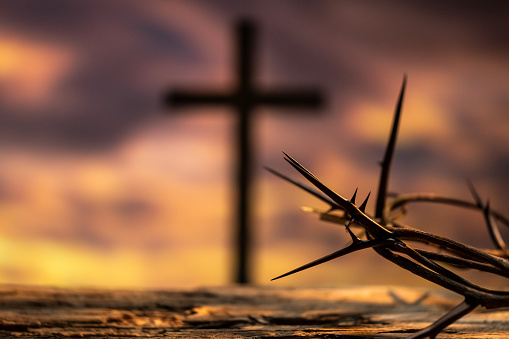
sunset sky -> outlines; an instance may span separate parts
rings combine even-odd
[[[263,170],[264,165],[301,179],[283,160],[282,151],[289,153],[338,193],[349,197],[357,186],[362,197],[377,189],[378,172],[403,76],[408,75],[407,91],[389,190],[399,193],[426,192],[471,199],[464,179],[470,178],[493,207],[509,214],[509,5],[506,1],[409,1],[201,0],[90,1],[0,0],[0,283],[155,288],[225,284],[231,282],[231,246],[234,191],[232,185],[235,118],[231,110],[218,108],[178,111],[163,107],[163,94],[176,87],[228,89],[234,81],[234,26],[241,17],[256,22],[259,32],[256,82],[262,90],[280,86],[320,88],[326,99],[325,109],[296,114],[291,109],[258,109],[254,125],[256,148],[254,192],[254,277],[257,284],[337,286],[343,284],[426,283],[366,250],[271,284],[270,278],[343,247],[350,239],[342,227],[322,222],[300,210],[301,205],[324,208],[321,202]],[[481,214],[451,208],[411,205],[406,224],[482,247],[491,247]],[[504,236],[509,240],[509,229],[502,227]]]

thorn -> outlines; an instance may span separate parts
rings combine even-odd
[[[284,151],[281,152],[286,156],[284,157],[291,159],[292,160],[294,159],[290,156]]]
[[[365,211],[366,206],[371,192],[369,192],[368,195],[362,204],[359,208],[361,211],[362,212],[364,213]]]
[[[467,179],[467,184],[470,191],[478,207],[481,208],[483,207],[481,198],[471,180],[469,179]]]
[[[394,113],[393,121],[389,138],[385,151],[384,157],[383,157],[379,181],[378,191],[375,204],[375,218],[381,218],[386,204],[390,168],[396,145],[397,137],[401,114],[407,79],[406,74],[404,74],[403,81],[398,99]]]
[[[355,205],[355,200],[358,189],[357,187],[351,199],[350,200],[351,203]]]
[[[361,241],[351,230],[349,226],[353,223],[354,219],[351,219],[349,223],[346,225],[345,226],[346,229],[352,239],[353,243],[357,243],[361,242]]]

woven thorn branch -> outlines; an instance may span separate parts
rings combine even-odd
[[[392,127],[382,163],[374,216],[364,211],[369,198],[369,194],[359,206],[356,202],[357,189],[349,200],[331,190],[309,171],[292,157],[283,152],[288,163],[314,186],[310,186],[296,181],[270,168],[265,169],[302,189],[328,204],[329,210],[323,211],[308,209],[319,214],[320,219],[344,225],[352,240],[351,245],[292,270],[273,279],[279,279],[360,250],[371,248],[379,255],[406,270],[427,280],[463,296],[465,300],[426,328],[416,331],[407,339],[435,338],[442,330],[479,306],[491,309],[509,306],[509,292],[489,289],[469,281],[444,266],[448,264],[458,268],[473,269],[509,278],[509,252],[499,232],[498,223],[509,226],[509,220],[499,212],[491,209],[489,201],[484,203],[471,182],[467,183],[475,202],[423,193],[394,196],[388,201],[388,190],[389,174],[394,153],[406,84],[405,75],[395,110]],[[405,214],[407,205],[416,202],[430,202],[457,206],[482,211],[489,234],[495,249],[480,249],[437,235],[412,228],[399,222],[399,217]],[[408,245],[408,241],[430,245],[435,251],[418,249]],[[350,227],[361,227],[364,231],[362,239],[353,233]],[[399,215],[395,215],[394,211],[400,211]]]

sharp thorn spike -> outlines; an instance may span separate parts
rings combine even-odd
[[[365,209],[370,196],[371,191],[370,193],[369,191],[368,195],[362,204],[359,208],[359,210],[363,212],[364,213],[365,213]]]
[[[350,222],[347,226],[346,224],[345,227],[347,231],[352,239],[353,243],[357,243],[362,241],[352,232],[352,231],[349,226],[353,221],[353,219],[352,218]]]
[[[381,218],[386,204],[390,169],[396,145],[398,131],[403,102],[407,79],[406,75],[405,73],[399,96],[394,113],[392,126],[389,138],[381,165],[381,170],[379,180],[378,192],[375,204],[375,218]]]
[[[359,188],[356,188],[354,193],[351,199],[350,200],[351,203],[355,205],[355,201],[358,189]]]
[[[271,173],[280,178],[300,188],[326,203],[330,206],[329,212],[334,210],[341,209],[336,203],[326,196],[320,192],[315,190],[310,187],[292,179],[269,167],[265,166],[264,168]]]
[[[490,201],[488,198],[485,205],[481,205],[487,225],[489,234],[493,242],[497,249],[503,250],[505,251],[507,247],[500,233],[500,231],[491,213]]]
[[[470,191],[478,207],[482,207],[483,206],[482,201],[472,181],[468,179],[467,180],[467,184]]]
[[[270,280],[272,281],[276,280],[321,264],[329,261],[357,251],[364,249],[383,245],[387,245],[388,239],[372,239],[374,240],[362,241],[358,242],[347,247],[332,253],[321,258],[313,261],[300,267],[272,279]]]

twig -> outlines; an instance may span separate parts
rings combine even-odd
[[[415,333],[406,339],[416,339],[428,337],[432,339],[436,337],[441,331],[449,325],[475,309],[479,305],[475,302],[465,300],[457,306],[442,317],[427,327]]]

